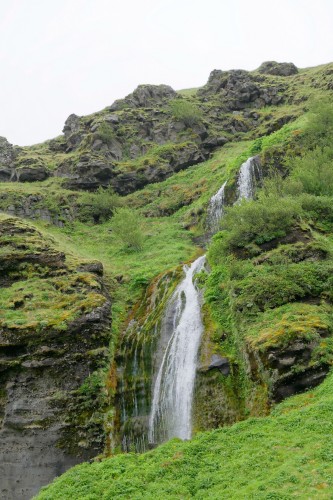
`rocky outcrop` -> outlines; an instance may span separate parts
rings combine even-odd
[[[8,142],[6,138],[0,136],[0,182],[7,182],[11,180],[13,176],[13,164],[16,154],[13,145]]]
[[[242,70],[223,71],[219,70],[213,70],[210,75],[207,84],[198,91],[198,95],[206,99],[210,97],[217,96],[223,106],[225,111],[237,111],[252,107],[259,108],[268,105],[275,105],[283,103],[283,97],[282,93],[286,88],[281,84],[273,85],[269,85],[259,80],[249,72]]]
[[[113,176],[113,172],[114,168],[107,158],[100,156],[95,156],[86,154],[81,156],[76,164],[71,161],[65,160],[59,167],[56,172],[56,176],[63,177],[66,179],[64,184],[67,189],[80,189],[92,191],[97,189],[100,186],[108,187]]]
[[[270,401],[275,403],[293,395],[315,387],[323,381],[330,369],[330,364],[325,360],[316,360],[315,354],[320,342],[327,334],[327,332],[322,332],[323,337],[319,337],[317,341],[306,341],[298,340],[289,343],[284,347],[273,347],[266,350],[253,350],[250,346],[247,350],[248,369],[250,377],[261,381],[268,384]]]
[[[16,155],[15,152],[13,145],[8,142],[6,138],[2,137],[0,137],[0,168],[7,167],[8,167],[12,164],[14,160]]]
[[[262,74],[274,75],[279,76],[289,76],[294,75],[298,73],[298,70],[296,66],[292,63],[279,63],[275,61],[267,61],[262,63],[258,69],[258,72]]]
[[[78,263],[70,259],[31,226],[11,217],[0,216],[0,267],[1,271],[0,294],[1,310],[0,329],[0,496],[5,500],[19,500],[30,499],[44,485],[73,465],[93,457],[102,450],[104,437],[101,413],[107,402],[99,390],[98,368],[105,363],[108,355],[110,316],[110,302],[103,283],[101,264],[97,263]]]
[[[4,191],[0,196],[0,211],[4,212],[10,215],[35,220],[39,219],[53,224],[59,227],[63,227],[66,222],[70,222],[74,220],[77,214],[77,208],[74,202],[70,204],[64,200],[50,200],[50,196],[38,194],[33,194],[29,195],[24,193],[18,193],[14,196],[10,191]]]
[[[118,100],[110,106],[110,110],[113,111],[124,109],[126,107],[140,108],[147,107],[158,106],[163,104],[167,101],[175,97],[176,93],[170,86],[166,85],[139,85],[134,91],[134,92],[123,99]]]

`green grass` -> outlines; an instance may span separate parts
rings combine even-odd
[[[285,499],[333,498],[333,455],[330,437],[333,431],[333,379],[331,375],[320,387],[313,391],[291,398],[277,407],[273,416],[258,419],[252,418],[231,427],[197,435],[192,441],[184,443],[174,440],[144,455],[127,454],[104,460],[100,463],[82,464],[72,469],[56,480],[36,497],[40,500],[67,499],[76,498],[93,500],[117,498],[136,499],[185,499],[190,498],[207,499]]]
[[[37,230],[34,226],[19,219],[0,214],[0,263],[2,276],[7,286],[0,287],[0,328],[6,330],[27,332],[35,331],[39,332],[44,329],[66,330],[69,323],[79,316],[103,305],[107,298],[101,293],[102,286],[94,274],[77,269],[85,262],[70,254],[66,255],[60,252],[55,240]]]

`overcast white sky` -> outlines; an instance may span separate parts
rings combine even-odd
[[[333,61],[333,0],[327,0],[69,0],[0,0],[0,136],[5,136],[10,142],[21,145],[37,143],[60,134],[65,120],[70,113],[81,115],[99,110],[131,92],[139,83],[168,84],[177,89],[201,86],[206,82],[211,70],[240,68],[253,70],[266,60],[294,62],[298,67],[307,67]]]

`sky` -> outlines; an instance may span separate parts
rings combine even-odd
[[[102,109],[133,91],[140,83],[169,84],[176,90],[201,86],[206,83],[212,69],[255,69],[264,61],[294,62],[300,69],[333,61],[333,0],[327,0],[62,0],[0,0],[0,136],[5,136],[11,143],[23,146],[38,143],[61,134],[64,122],[70,114],[85,115]]]

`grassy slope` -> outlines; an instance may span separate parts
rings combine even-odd
[[[268,499],[315,498],[333,498],[333,457],[331,436],[333,429],[333,379],[331,375],[320,387],[313,391],[290,399],[276,408],[273,416],[259,419],[253,418],[230,427],[197,435],[192,441],[185,443],[174,440],[144,455],[122,455],[97,463],[80,465],[69,471],[40,493],[38,499],[43,500],[79,498],[90,500],[118,498],[139,499],[167,498],[173,499],[198,498]]]

